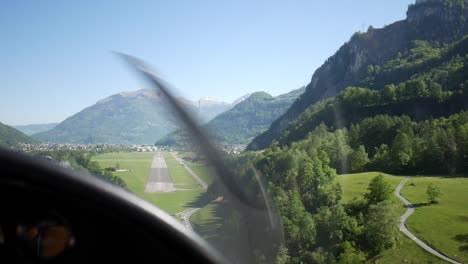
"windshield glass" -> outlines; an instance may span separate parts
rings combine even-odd
[[[204,2],[141,2],[133,4],[102,2],[59,3],[46,1],[26,4],[14,2],[0,3],[0,24],[6,40],[0,45],[3,102],[0,106],[0,146],[85,174],[92,175],[125,189],[166,212],[183,225],[186,231],[196,233],[233,263],[467,263],[468,257],[468,0],[402,0],[385,3],[370,1],[334,3],[300,1],[292,3]]]

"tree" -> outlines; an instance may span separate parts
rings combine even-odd
[[[436,203],[438,202],[437,199],[438,198],[441,196],[441,191],[438,185],[434,184],[435,183],[430,183],[427,187],[426,193],[427,195],[428,200],[432,203]]]
[[[372,179],[367,189],[369,191],[363,195],[367,201],[368,205],[376,204],[385,201],[389,199],[392,191],[390,185],[387,181],[385,181],[383,174],[378,175]]]
[[[288,249],[283,245],[281,245],[278,250],[278,252],[275,263],[278,264],[286,264],[291,262],[291,258],[289,255]]]
[[[413,157],[413,147],[412,145],[413,141],[410,136],[405,133],[398,133],[393,142],[391,151],[392,155],[392,161],[395,163],[394,170],[399,171],[403,170],[404,168],[408,166]]]
[[[431,151],[427,154],[431,157],[430,158],[427,165],[433,168],[433,171],[437,173],[448,173],[452,174],[456,172],[457,150],[456,141],[454,133],[452,129],[445,129],[442,127],[437,127],[430,131],[431,135],[428,139],[428,147]]]
[[[313,248],[311,247],[315,244],[316,232],[316,226],[311,214],[306,211],[298,193],[292,190],[286,191],[280,189],[276,191],[276,196],[275,200],[279,210],[285,234],[285,245],[288,250],[288,255],[293,259],[300,258],[307,252]]]
[[[385,85],[381,93],[382,104],[391,104],[395,102],[396,100],[395,85],[391,84],[389,85]]]
[[[457,138],[458,159],[458,163],[459,171],[466,172],[468,172],[468,123],[465,124],[460,126],[457,130],[457,134],[456,138]]]
[[[359,229],[356,219],[348,215],[342,205],[339,204],[334,206],[328,207],[327,206],[321,207],[317,214],[313,217],[316,224],[316,241],[317,245],[323,248],[325,251],[336,252],[337,247],[344,242],[357,240]]]
[[[350,155],[351,171],[354,172],[362,172],[365,168],[369,161],[368,154],[367,154],[363,145],[360,145],[358,149],[353,151]]]
[[[364,226],[364,232],[368,249],[371,254],[375,255],[386,249],[390,248],[395,244],[397,232],[397,216],[395,212],[394,207],[389,201],[384,201],[379,203],[371,205],[369,208],[369,211],[366,217],[366,222]]]
[[[339,264],[352,264],[365,263],[366,257],[366,255],[361,251],[355,248],[350,242],[347,241],[343,243],[342,248],[343,246],[343,251],[339,256]]]
[[[428,91],[430,96],[435,98],[439,101],[443,100],[442,99],[443,93],[441,85],[440,85],[437,83],[430,80],[428,86]]]

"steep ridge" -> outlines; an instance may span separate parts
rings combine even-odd
[[[287,128],[291,122],[295,119],[308,107],[326,98],[332,97],[347,87],[356,85],[368,75],[369,66],[381,66],[409,48],[413,40],[425,40],[431,43],[450,43],[462,38],[468,31],[468,20],[464,20],[468,13],[468,4],[463,1],[440,0],[442,1],[425,0],[409,6],[406,19],[392,24],[380,29],[370,27],[366,33],[355,33],[348,42],[344,45],[320,67],[316,70],[303,95],[279,118],[274,122],[269,129],[254,139],[247,148],[252,150],[265,148]],[[368,87],[381,90],[384,87]]]

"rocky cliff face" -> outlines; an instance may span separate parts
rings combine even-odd
[[[410,36],[414,39],[422,39],[432,41],[437,41],[441,43],[448,43],[460,38],[468,32],[468,26],[466,20],[468,16],[468,1],[464,0],[427,0],[423,1],[417,1],[417,3],[409,6],[406,21]]]
[[[380,29],[369,28],[366,33],[355,33],[350,40],[346,43],[320,67],[315,71],[310,82],[307,86],[305,93],[297,100],[285,114],[274,122],[269,130],[254,139],[248,149],[259,149],[267,147],[293,120],[309,106],[323,99],[335,96],[339,92],[349,86],[355,85],[367,72],[367,68],[371,65],[382,65],[406,49],[412,40],[426,40],[434,42],[447,43],[460,38],[468,32],[468,22],[465,22],[465,17],[468,17],[467,0],[425,0],[409,6],[406,19],[392,24]]]

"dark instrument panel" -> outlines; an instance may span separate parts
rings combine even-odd
[[[36,161],[20,154],[6,152],[0,149],[0,263],[93,263],[128,262],[153,263],[157,262],[184,263],[189,261],[193,263],[206,263],[223,262],[221,257],[200,238],[187,230],[173,218],[127,191],[88,175],[79,174]]]

